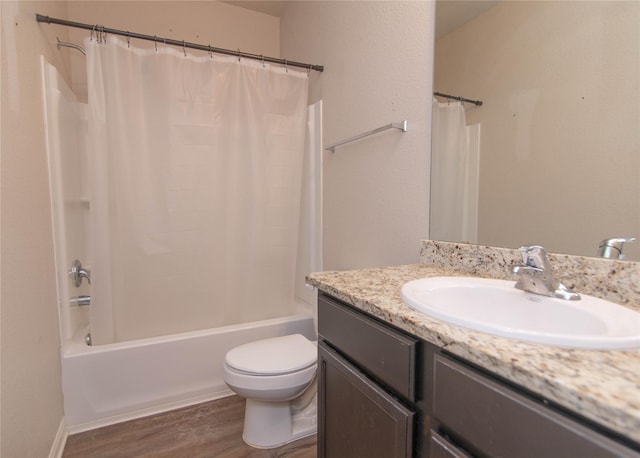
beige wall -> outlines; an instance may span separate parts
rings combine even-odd
[[[323,173],[324,269],[345,269],[417,262],[420,240],[428,237],[428,197],[433,41],[433,3],[424,1],[305,2],[289,4],[281,18],[282,57],[325,66],[323,74],[311,73],[311,99],[323,99],[323,140],[326,145],[392,122],[409,121],[409,132],[389,131],[337,149],[335,154],[325,151]]]
[[[552,251],[595,256],[599,241],[610,236],[640,236],[640,129],[640,38],[639,34],[640,6],[638,2],[584,1],[560,2],[503,2],[436,42],[435,89],[442,92],[483,100],[483,107],[467,109],[467,122],[482,124],[479,218],[479,243],[512,247],[539,242]],[[628,246],[628,253],[640,254],[640,244]]]
[[[58,317],[56,303],[50,205],[41,90],[40,59],[41,54],[64,71],[68,67],[55,47],[55,36],[66,38],[66,30],[54,30],[39,26],[35,20],[35,12],[57,16],[66,16],[66,2],[16,2],[2,1],[0,5],[2,16],[2,79],[1,108],[2,112],[1,175],[1,293],[0,297],[1,317],[1,445],[0,454],[7,458],[47,457],[63,415],[60,374]]]

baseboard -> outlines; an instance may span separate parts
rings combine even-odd
[[[220,391],[181,400],[134,411],[72,426],[66,426],[67,434],[71,435],[119,423],[149,416],[201,403],[215,400],[234,395],[234,392],[227,388]]]
[[[60,424],[49,453],[49,458],[61,458],[63,454],[66,442],[68,436],[67,429],[64,417],[61,420]]]

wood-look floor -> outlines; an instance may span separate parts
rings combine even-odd
[[[249,457],[264,458],[268,457],[313,458],[317,456],[315,435],[299,440],[276,449],[263,450],[250,447],[242,441],[242,434],[245,400],[237,395],[144,418],[129,421],[69,436],[63,454],[63,458],[240,458]]]

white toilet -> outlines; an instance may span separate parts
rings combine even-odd
[[[256,341],[236,347],[226,354],[224,365],[224,380],[231,390],[246,399],[243,439],[248,445],[259,448],[270,448],[277,447],[315,433],[317,428],[317,385],[316,380],[317,358],[317,344],[299,334],[285,336]]]

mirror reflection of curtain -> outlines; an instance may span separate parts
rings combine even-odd
[[[441,103],[434,99],[432,121],[432,154],[430,228],[430,238],[434,240],[477,242],[478,187],[479,169],[480,125],[467,126],[463,104],[459,101]]]
[[[137,49],[111,36],[105,45],[86,40],[87,57],[92,188],[91,203],[93,247],[91,329],[95,343],[108,343],[267,319],[292,314],[308,87],[308,74],[245,59],[185,55],[182,50],[166,48]]]

